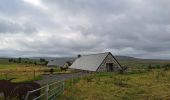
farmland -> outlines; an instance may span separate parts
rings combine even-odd
[[[28,64],[22,63],[18,63],[8,62],[8,59],[0,59],[0,79],[5,79],[16,78],[12,81],[15,82],[19,82],[28,81],[37,80],[41,79],[41,78],[40,74],[42,73],[45,68],[46,67],[44,67],[40,65]]]
[[[7,61],[10,59],[5,58],[1,58],[0,61],[0,79],[7,79],[16,78],[11,81],[14,82],[18,82],[33,81],[40,80],[42,79],[41,75],[44,74],[49,74],[51,68],[47,68],[46,65],[45,65],[38,60],[32,59],[25,59],[27,60],[23,59],[24,60],[20,63],[16,62],[11,62]],[[64,71],[60,71],[60,69],[58,68],[53,68],[54,70],[53,74],[64,73],[71,73],[74,71],[70,70]],[[28,61],[27,62],[27,63],[24,62]],[[36,61],[36,65],[35,63]]]
[[[125,60],[119,59],[119,61],[123,66],[127,66],[128,67],[130,71],[123,74],[118,73],[114,72],[106,73],[94,73],[89,76],[67,80],[65,82],[65,89],[64,93],[60,96],[59,97],[60,100],[143,100],[147,99],[152,100],[163,100],[170,99],[170,69],[161,68],[165,65],[170,63],[170,61],[166,60],[153,60],[131,59],[127,59]],[[39,80],[41,79],[41,74],[44,74],[45,70],[47,70],[47,68],[43,65],[38,65],[27,63],[16,63],[10,62],[9,63],[7,59],[0,59],[0,79],[4,79],[17,78],[12,81],[15,82],[21,82]],[[61,73],[60,69],[55,69],[57,73]],[[153,67],[150,69],[148,69],[148,65],[149,66]],[[70,73],[71,71],[70,70],[65,73]]]

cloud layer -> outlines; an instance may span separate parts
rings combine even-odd
[[[0,2],[0,56],[71,56],[79,54],[104,52],[111,51],[115,55],[124,55],[143,58],[153,58],[170,59],[170,16],[169,11],[170,13],[170,0],[13,0],[9,1],[5,0]]]

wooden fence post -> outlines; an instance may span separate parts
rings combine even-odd
[[[8,77],[8,74],[6,72],[5,74],[5,78],[7,81]]]
[[[34,71],[34,81],[35,79],[35,69]]]
[[[63,82],[63,93],[64,91],[64,86],[65,84],[63,80]]]
[[[46,88],[46,100],[48,100],[48,99],[49,93],[48,95],[49,89],[49,85],[47,83]]]

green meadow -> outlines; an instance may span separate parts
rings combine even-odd
[[[1,58],[0,61],[0,79],[8,79],[15,78],[15,79],[11,81],[15,82],[19,82],[32,81],[41,79],[41,75],[40,75],[46,68],[41,65],[38,65],[26,63],[21,63],[9,62],[8,59],[4,58]]]
[[[49,74],[51,68],[47,68],[46,65],[44,65],[37,60],[29,59],[22,59],[22,62],[21,63],[15,62],[11,62],[7,61],[10,59],[4,58],[0,58],[0,79],[7,79],[16,78],[11,81],[14,82],[21,82],[32,81],[41,80],[42,78],[42,74]],[[67,73],[71,73],[75,72],[75,71],[68,69],[70,70],[65,71],[61,71],[60,68],[53,68],[53,74]],[[24,62],[27,61],[27,63]],[[36,64],[33,63],[37,62],[36,63]]]
[[[170,100],[170,70],[169,68],[165,68],[164,66],[170,63],[170,61],[166,60],[147,60],[135,59],[131,59],[129,60],[119,60],[119,61],[123,66],[127,66],[129,70],[129,71],[122,74],[113,72],[109,73],[95,73],[89,76],[82,78],[77,78],[72,80],[68,80],[66,81],[66,85],[64,93],[59,98],[59,100]],[[152,68],[147,68],[150,66]]]
[[[66,81],[66,85],[65,89],[64,94],[59,97],[59,100],[169,100],[170,98],[170,70],[166,71],[165,71],[161,69],[153,69],[155,70],[145,71],[147,72],[129,73],[122,74],[114,73],[101,73],[93,74],[89,76],[82,78]]]

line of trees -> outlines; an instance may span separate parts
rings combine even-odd
[[[21,63],[22,59],[21,57],[17,58],[11,58],[7,61],[12,62]]]
[[[40,58],[39,61],[30,59],[26,58],[28,59],[24,58],[18,57],[20,58],[12,58],[8,59],[9,62],[20,63],[34,64],[37,65],[47,65],[48,63],[48,61],[44,60],[46,59]]]

